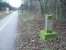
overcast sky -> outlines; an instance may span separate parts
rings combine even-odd
[[[25,0],[2,0],[8,3],[12,6],[17,8],[21,6],[22,3],[23,5],[24,1]]]

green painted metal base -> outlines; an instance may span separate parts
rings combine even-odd
[[[41,30],[39,34],[40,39],[44,41],[45,40],[52,40],[57,37],[57,32],[51,31],[47,31]]]
[[[48,48],[43,48],[45,49],[41,49],[44,50],[52,50]]]

